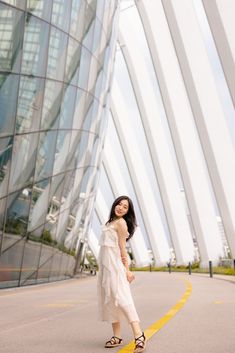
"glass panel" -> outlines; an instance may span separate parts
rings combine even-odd
[[[52,0],[28,0],[27,3],[27,11],[38,17],[40,17],[44,19],[49,22],[50,21],[52,5]]]
[[[0,269],[1,267],[0,276],[0,288],[18,286],[19,283],[20,271],[22,261],[23,251],[24,251],[25,239],[21,239],[23,240],[17,242],[14,246],[10,247],[8,250],[1,254],[0,259]],[[5,235],[4,237],[5,239],[6,244],[7,242],[7,238],[11,236],[9,235]]]
[[[62,81],[64,76],[65,64],[66,52],[67,48],[68,36],[59,30],[56,29],[52,27],[51,29],[50,40],[48,56],[47,76],[54,79]]]
[[[99,164],[99,158],[101,153],[102,145],[99,137],[96,135],[94,138],[93,146],[92,149],[91,154],[91,158],[90,165],[93,166],[98,166]]]
[[[91,57],[91,54],[84,48],[82,48],[81,60],[80,64],[79,75],[78,86],[84,90],[86,91],[87,89],[87,85],[89,73],[89,69]]]
[[[78,89],[77,92],[76,102],[75,107],[74,117],[73,124],[73,129],[81,129],[82,123],[83,122],[84,110],[86,99],[87,93],[82,90]]]
[[[69,260],[68,255],[64,254],[62,254],[61,262],[60,271],[60,278],[62,278],[66,279],[68,277],[67,273],[68,261]]]
[[[43,79],[29,77],[21,76],[20,82],[18,102],[17,116],[16,119],[16,132],[20,133],[25,132],[31,132],[39,130],[41,114],[44,83]]]
[[[82,44],[91,52],[92,50],[93,40],[94,28],[95,18],[95,14],[87,4],[85,16],[85,24],[83,38]]]
[[[60,213],[56,235],[57,247],[63,252],[67,252],[67,250],[65,246],[65,240],[68,233],[67,227],[69,214],[69,208],[67,208],[64,212]]]
[[[0,138],[0,193],[1,197],[2,197],[7,194],[8,181],[9,177],[10,166],[12,150],[12,145],[13,137],[10,137],[6,138]]]
[[[45,230],[47,233],[50,240],[53,245],[57,245],[56,234],[61,205],[63,201],[61,201],[64,184],[65,175],[64,174],[60,174],[60,175],[53,177],[51,185],[49,200],[49,205],[46,218],[47,222],[45,225]]]
[[[21,9],[25,9],[26,0],[4,0],[2,1],[6,3],[14,6]]]
[[[8,196],[7,205],[7,211],[5,228],[4,241],[3,243],[5,248],[12,244],[11,243],[16,241],[26,234],[28,220],[30,200],[32,191],[31,188],[26,188],[22,190]]]
[[[69,40],[67,56],[66,67],[65,78],[65,82],[67,82],[71,84],[77,85],[78,81],[78,76],[80,64],[81,48],[81,46],[77,41],[70,37]]]
[[[63,131],[63,130],[58,132],[56,148],[55,157],[54,167],[53,171],[53,175],[57,174],[66,170],[67,166],[67,161],[69,146],[70,142],[71,132],[69,131]]]
[[[97,8],[96,11],[96,15],[99,19],[101,22],[102,24],[103,16],[104,12],[105,0],[99,0],[97,4],[96,3]]]
[[[54,129],[58,128],[59,118],[60,109],[62,97],[63,90],[63,86],[62,83],[54,81],[48,80],[46,82],[44,97],[43,106],[42,118],[41,129]]]
[[[53,4],[52,17],[52,21],[51,19],[52,24],[53,24],[58,27],[65,31],[67,34],[69,30],[69,25],[71,9],[71,0],[54,0]]]
[[[37,274],[37,270],[39,262],[39,259],[41,251],[41,243],[33,241],[27,238],[27,242],[25,242],[24,254],[22,268],[21,274],[20,285],[24,285],[35,284],[36,282]]]
[[[52,173],[54,162],[55,150],[57,135],[57,131],[48,131],[46,132],[40,133],[40,137],[39,142],[37,160],[36,165],[36,169],[35,178],[37,181],[43,179],[47,178],[52,175]]]
[[[4,199],[0,199],[0,231],[2,231],[4,223],[5,217],[6,202],[6,198],[2,198]],[[1,250],[1,240],[0,242],[0,252]],[[1,233],[2,235],[2,232]]]
[[[80,142],[78,148],[78,154],[77,163],[78,163],[77,167],[83,167],[88,165],[91,157],[90,152],[88,147],[89,145],[89,138],[94,139],[94,134],[91,134],[91,137],[88,131],[82,131]]]
[[[15,136],[14,140],[12,160],[10,176],[9,192],[17,191],[16,190],[27,186],[27,185],[32,183],[34,174],[35,165],[37,148],[38,140],[38,134],[33,133],[27,134]]]
[[[1,106],[0,113],[0,136],[10,135],[14,133],[15,123],[16,107],[18,88],[18,79],[19,79],[18,75],[10,75],[0,74],[0,108]]]
[[[37,283],[47,282],[49,278],[50,274],[50,273],[54,251],[53,247],[51,247],[47,245],[42,245],[42,249],[40,259],[40,266],[38,272],[38,276]]]
[[[46,216],[48,212],[48,207],[50,188],[50,180],[52,179],[46,179],[44,180],[34,185],[33,185],[31,205],[30,206],[30,211],[28,227],[28,232],[30,232],[29,238],[32,240],[39,241],[42,231],[42,227],[46,221]]]
[[[74,115],[75,102],[76,94],[77,89],[75,87],[71,86],[64,85],[64,93],[61,105],[60,118],[60,129],[71,129]]]
[[[97,2],[97,0],[87,0],[87,2],[92,10],[93,10],[94,14],[96,12]]]
[[[49,25],[46,23],[41,21],[27,13],[26,20],[24,37],[23,52],[22,62],[21,69],[22,73],[39,76],[45,76],[46,68],[46,61],[45,59],[47,55],[48,44],[49,38]]]
[[[96,57],[97,58],[99,57],[99,53],[100,49],[102,33],[102,25],[100,21],[96,18],[95,23],[94,34],[93,43],[92,52]]]
[[[78,131],[73,131],[71,137],[70,145],[69,150],[67,162],[67,169],[76,169],[77,167],[78,151],[79,153],[78,147],[80,142],[82,131],[80,130]]]
[[[71,36],[75,37],[80,43],[82,40],[83,33],[84,29],[85,18],[86,4],[85,0],[72,0],[71,22],[70,27],[70,32]]]
[[[74,182],[75,173],[76,172],[72,171],[66,174],[63,191],[62,195],[62,199],[61,201],[63,205],[62,208],[63,210],[67,208],[70,208],[70,206],[72,198],[72,194]]]
[[[90,94],[94,95],[95,90],[95,86],[97,78],[98,72],[98,68],[99,66],[97,61],[95,57],[92,57],[91,59],[89,77],[88,85],[87,90]]]
[[[59,278],[61,263],[62,258],[62,254],[60,250],[55,249],[55,253],[52,260],[50,275],[50,281],[58,280]]]
[[[24,13],[13,8],[7,6],[0,3],[0,54],[0,71],[10,71],[19,72],[22,49],[24,22]]]
[[[103,92],[103,81],[105,77],[104,72],[103,70],[100,70],[96,78],[95,89],[94,95],[99,99],[103,98],[102,94]]]

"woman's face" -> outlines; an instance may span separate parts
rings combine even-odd
[[[129,208],[129,204],[128,200],[124,199],[119,202],[120,203],[116,205],[114,210],[115,212],[115,216],[119,218],[125,216],[123,215],[127,214]]]

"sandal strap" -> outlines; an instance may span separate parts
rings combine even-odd
[[[117,344],[120,344],[122,341],[122,339],[116,336],[112,336],[110,340],[105,343],[107,344],[108,343],[112,344],[111,345],[119,343]],[[118,339],[118,342],[117,341]]]
[[[145,336],[143,332],[142,335],[136,338],[135,339],[135,348],[143,348],[145,344],[146,337]]]

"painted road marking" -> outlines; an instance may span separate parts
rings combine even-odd
[[[178,313],[185,304],[191,294],[192,290],[192,286],[190,282],[188,280],[182,279],[184,282],[186,287],[186,291],[185,292],[179,301],[161,318],[144,331],[147,340],[149,339],[155,334],[171,319]],[[134,341],[131,341],[130,343],[117,352],[118,353],[133,353],[134,345]]]

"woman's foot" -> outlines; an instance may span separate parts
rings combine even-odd
[[[106,342],[105,347],[106,348],[111,348],[116,347],[120,345],[121,345],[123,340],[121,338],[114,336],[112,336],[110,340]]]
[[[142,335],[136,338],[135,339],[135,346],[134,353],[140,353],[144,351],[146,347],[146,338],[143,332]]]

